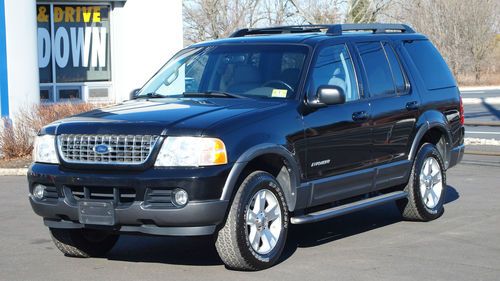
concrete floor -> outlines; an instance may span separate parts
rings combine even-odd
[[[392,203],[320,223],[292,227],[282,262],[273,268],[259,272],[235,272],[225,269],[218,257],[210,237],[192,238],[181,238],[134,236],[122,236],[107,258],[79,259],[64,257],[51,242],[47,228],[43,226],[41,219],[32,212],[27,199],[27,183],[25,177],[0,177],[0,238],[0,280],[261,280],[398,280],[500,280],[500,167],[493,165],[476,165],[482,161],[477,157],[472,161],[466,161],[448,172],[448,184],[445,215],[436,221],[424,223],[402,221],[396,207]]]

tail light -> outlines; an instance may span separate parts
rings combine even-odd
[[[460,97],[460,109],[459,113],[460,117],[460,121],[461,125],[464,125],[465,120],[464,119],[464,108],[463,104],[462,97]]]

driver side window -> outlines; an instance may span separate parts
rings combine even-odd
[[[346,102],[353,101],[359,99],[358,87],[352,60],[348,50],[345,44],[341,44],[322,48],[319,52],[312,70],[312,74],[310,82],[310,94],[315,95],[319,87],[327,85],[333,86],[337,86],[343,89],[346,97]]]

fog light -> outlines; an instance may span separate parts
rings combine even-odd
[[[173,202],[176,206],[181,207],[187,204],[188,200],[188,195],[186,191],[182,189],[177,189],[173,191]]]
[[[44,196],[44,192],[46,187],[42,185],[36,185],[33,190],[33,196],[38,199],[42,200]]]

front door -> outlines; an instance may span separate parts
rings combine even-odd
[[[371,159],[371,134],[370,119],[371,111],[370,104],[360,96],[358,81],[353,61],[348,46],[345,44],[323,45],[318,51],[312,68],[307,89],[309,95],[314,95],[319,87],[325,85],[335,85],[343,89],[347,99],[344,104],[333,105],[317,109],[304,115],[305,133],[307,141],[307,176],[309,180],[315,181],[312,204],[316,205],[329,202],[347,197],[352,194],[368,192],[371,186],[372,173],[365,173],[349,176],[349,173],[354,173],[370,165]]]

